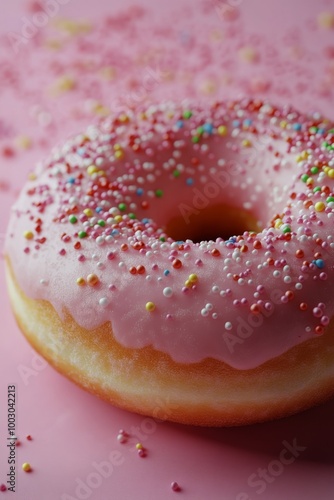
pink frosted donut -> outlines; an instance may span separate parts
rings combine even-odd
[[[201,425],[232,425],[261,421],[287,415],[327,399],[334,393],[334,237],[334,125],[318,115],[304,116],[289,107],[281,109],[259,101],[247,100],[203,106],[169,102],[134,111],[130,109],[108,118],[54,150],[50,158],[33,173],[13,209],[6,241],[6,258],[9,293],[15,316],[27,338],[57,369],[83,387],[118,406],[156,418]]]

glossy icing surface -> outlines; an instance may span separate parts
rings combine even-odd
[[[260,101],[244,100],[201,107],[185,101],[181,106],[167,102],[134,111],[125,108],[54,151],[25,187],[13,210],[8,232],[6,249],[21,287],[29,296],[49,300],[61,316],[66,308],[78,323],[89,330],[110,321],[116,338],[124,346],[138,348],[149,345],[170,355],[175,361],[189,363],[212,357],[239,369],[253,368],[306,340],[324,333],[333,314],[332,291],[334,244],[332,233],[334,210],[333,188],[334,184],[333,125],[319,115],[303,116],[289,107],[277,108]],[[184,236],[183,241],[175,241],[164,231],[170,220],[180,217],[190,234],[201,214],[215,205],[224,230],[224,207],[248,213],[258,222],[258,233],[245,226],[243,233],[196,243]]]

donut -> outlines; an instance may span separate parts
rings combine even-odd
[[[52,150],[49,159],[37,165],[12,210],[5,245],[6,276],[11,303],[17,322],[27,339],[56,369],[83,388],[121,408],[157,419],[204,426],[239,425],[260,422],[293,414],[329,399],[334,393],[334,125],[318,114],[304,115],[289,106],[279,107],[259,100],[247,99],[209,104],[164,102],[118,111]]]

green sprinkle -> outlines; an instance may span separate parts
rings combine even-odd
[[[72,215],[70,216],[69,217],[69,221],[70,223],[75,224],[77,221],[78,220],[76,216]]]
[[[125,203],[120,203],[118,206],[119,210],[124,212],[125,211],[127,207]]]
[[[318,129],[319,131],[318,127],[314,126],[313,126],[309,128],[309,132],[314,134],[317,133]]]
[[[79,238],[85,238],[89,235],[84,231],[80,231],[78,234]]]
[[[306,183],[309,177],[307,174],[302,174],[301,179],[302,181]]]
[[[319,186],[318,186],[314,188],[313,191],[315,193],[321,191],[321,187]]]
[[[197,129],[197,133],[200,135],[202,135],[204,133],[204,129],[203,126],[199,126]]]
[[[284,228],[283,231],[284,234],[287,233],[291,232],[291,228],[288,226]]]
[[[163,195],[163,191],[161,189],[157,189],[155,192],[156,197],[161,198]]]
[[[332,196],[331,196],[327,198],[326,201],[328,203],[334,202],[334,197]]]
[[[192,137],[192,142],[194,143],[198,143],[200,140],[200,136],[196,135]]]
[[[165,237],[161,237],[158,239],[162,242],[165,242],[166,240],[166,238]]]
[[[192,111],[190,110],[185,110],[183,113],[183,118],[187,119],[191,118],[192,115]]]
[[[173,172],[173,176],[176,178],[180,176],[181,174],[182,173],[178,170],[174,170]]]
[[[317,174],[319,172],[319,168],[315,166],[311,168],[311,173],[313,174]]]
[[[130,219],[136,219],[136,215],[133,213],[129,213],[128,216]]]
[[[104,227],[106,224],[104,220],[99,220],[98,223],[99,226]]]

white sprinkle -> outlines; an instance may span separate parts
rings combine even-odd
[[[102,297],[104,298],[99,299],[99,305],[102,306],[106,306],[108,303],[108,299],[106,297]]]
[[[168,298],[172,296],[173,295],[173,291],[172,288],[168,287],[167,287],[163,289],[163,295]]]
[[[227,330],[231,330],[233,327],[231,322],[226,322],[225,325],[225,329]]]

